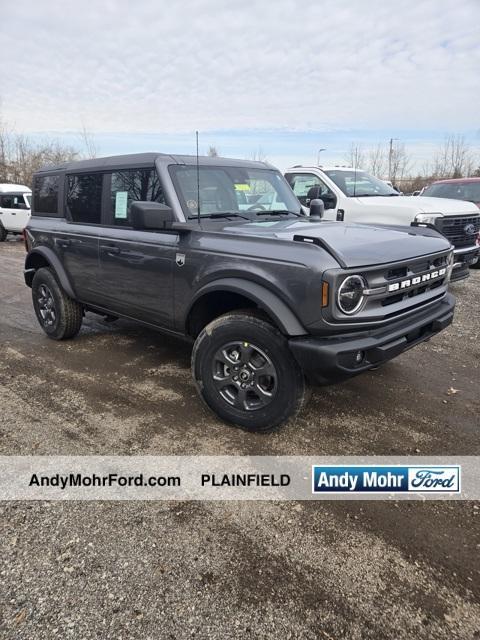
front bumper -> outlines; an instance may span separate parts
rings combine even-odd
[[[359,332],[355,335],[327,337],[298,337],[289,339],[289,347],[308,379],[313,383],[322,385],[335,383],[349,378],[395,357],[419,343],[427,340],[448,326],[453,321],[455,298],[448,293],[434,309],[393,324],[386,328]],[[354,358],[360,351],[363,355],[361,362],[357,363]]]
[[[469,273],[469,266],[476,263],[480,256],[480,247],[476,245],[465,248],[454,249],[454,263],[450,281],[453,282],[461,280],[468,277]]]

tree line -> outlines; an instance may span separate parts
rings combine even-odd
[[[59,139],[52,137],[46,137],[40,141],[22,133],[18,133],[0,118],[0,183],[11,183],[25,185],[31,187],[33,174],[42,167],[52,164],[59,164],[75,160],[96,157],[95,143],[91,134],[83,127],[77,136],[78,142],[77,146],[63,144]]]
[[[475,155],[463,136],[453,134],[445,136],[444,140],[433,153],[432,160],[419,169],[413,170],[414,158],[407,150],[405,144],[398,140],[391,139],[389,143],[379,143],[371,148],[365,148],[360,144],[352,142],[344,158],[345,162],[351,166],[361,168],[378,177],[389,180],[403,191],[408,192],[418,190],[435,180],[441,179],[480,176],[480,159]]]
[[[367,148],[361,144],[352,142],[344,158],[345,163],[353,167],[361,168],[378,177],[389,180],[404,192],[416,191],[435,180],[446,178],[457,178],[471,176],[480,176],[480,158],[476,157],[463,136],[453,134],[445,136],[443,143],[435,151],[431,160],[420,169],[413,170],[414,159],[402,141],[392,139],[389,143],[379,143],[372,147]],[[93,137],[84,127],[77,133],[78,145],[67,145],[57,138],[47,137],[40,141],[22,133],[17,133],[0,118],[0,183],[13,183],[31,186],[33,174],[43,166],[96,157],[97,151]],[[251,159],[264,161],[268,158],[260,146],[251,154]],[[218,156],[218,149],[212,145],[206,153],[210,156]]]

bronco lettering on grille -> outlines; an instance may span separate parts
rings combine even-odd
[[[420,276],[416,276],[396,283],[389,284],[387,290],[389,292],[391,292],[406,289],[432,280],[437,279],[445,275],[447,270],[446,268],[442,268],[437,270],[426,273]]]

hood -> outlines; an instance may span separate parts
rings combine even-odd
[[[455,215],[478,214],[478,210],[473,203],[461,200],[423,196],[404,196],[384,197],[381,196],[377,197],[355,198],[358,202],[373,209],[376,207],[389,207],[394,208],[407,209],[414,212],[414,216],[418,213],[442,213],[448,215]]]
[[[326,221],[315,222],[307,220],[290,220],[258,222],[224,226],[224,231],[232,233],[277,238],[281,240],[294,241],[294,236],[303,236],[320,240],[333,250],[347,267],[351,268],[406,260],[450,249],[450,244],[448,240],[433,230],[413,227],[382,227]]]

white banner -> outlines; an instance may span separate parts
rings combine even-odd
[[[396,457],[249,456],[0,456],[0,500],[356,500],[429,500],[433,499],[480,500],[480,456],[446,457]]]

